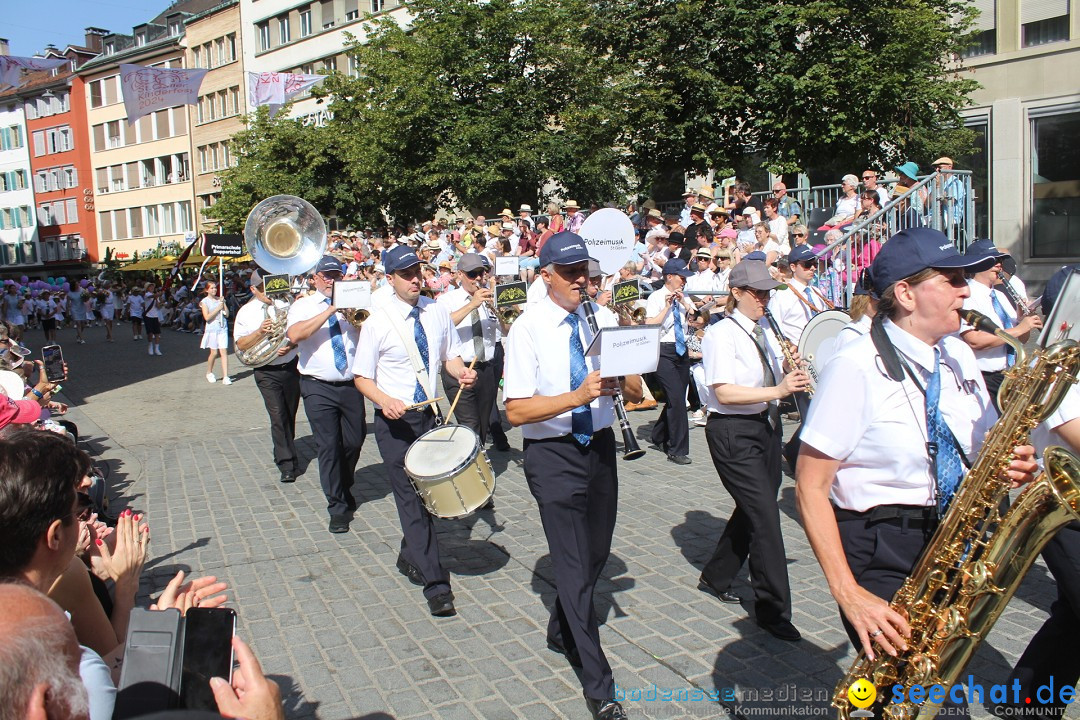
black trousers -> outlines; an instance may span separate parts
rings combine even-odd
[[[1080,678],[1080,655],[1076,650],[1080,642],[1080,536],[1080,523],[1073,522],[1059,531],[1043,549],[1042,556],[1057,583],[1059,595],[1050,608],[1050,615],[1032,638],[1009,678],[1009,687],[1018,680],[1021,686],[1019,698],[1032,698],[1032,703],[1024,708],[1029,717],[1061,718],[1067,706],[1060,702],[1060,687],[1074,687]],[[1043,703],[1052,698],[1047,689],[1039,697],[1039,687],[1053,685],[1052,702]]]
[[[991,372],[983,372],[982,374],[993,404],[1000,413],[1001,409],[998,402],[998,391],[1004,379],[1004,371],[993,371]]]
[[[509,443],[503,427],[501,414],[498,403],[498,386],[503,374],[505,356],[502,342],[497,342],[495,346],[495,352],[492,360],[495,392],[492,398],[488,431],[491,438],[496,444],[504,446]]]
[[[582,683],[585,696],[593,698],[613,698],[614,690],[611,668],[601,648],[593,595],[595,585],[608,558],[617,514],[618,486],[614,433],[609,427],[595,433],[588,447],[580,447],[571,436],[541,440],[524,440],[525,474],[530,490],[537,502],[554,570],[557,596],[547,629],[548,636],[568,649],[577,647],[582,663]]]
[[[689,455],[689,423],[687,415],[686,395],[690,377],[691,362],[688,353],[680,356],[675,352],[675,343],[661,343],[659,360],[656,372],[656,376],[665,396],[665,405],[651,432],[651,440],[654,444],[662,446],[666,444],[668,455]]]
[[[868,518],[837,519],[840,537],[848,564],[857,583],[868,591],[887,601],[891,601],[896,592],[911,573],[924,548],[931,538],[936,527],[931,523],[922,527],[903,522],[876,522]],[[943,707],[952,709],[952,716],[968,716],[967,702],[956,704],[947,695]],[[861,642],[853,627],[841,611],[841,619],[846,632],[854,647],[861,650]]]
[[[729,519],[711,558],[703,569],[704,578],[717,589],[728,588],[748,558],[757,619],[763,622],[791,619],[791,600],[786,557],[777,498],[781,481],[781,463],[780,432],[772,430],[765,415],[739,416],[710,413],[705,432],[710,454],[721,481],[735,502],[736,509]]]
[[[290,362],[278,365],[268,365],[254,369],[254,380],[262,396],[264,404],[270,420],[275,463],[282,474],[295,475],[298,469],[298,459],[295,443],[295,433],[296,415],[300,400],[300,377],[297,371],[297,358]]]
[[[417,494],[414,486],[404,471],[404,459],[409,448],[418,437],[435,427],[435,414],[429,409],[422,412],[408,411],[402,418],[395,420],[387,419],[380,410],[376,410],[374,421],[375,438],[391,483],[403,535],[400,546],[401,555],[420,570],[425,579],[424,596],[430,598],[450,590],[449,576],[441,564],[436,533],[432,517]]]
[[[471,387],[462,390],[460,400],[455,410],[455,421],[470,428],[478,434],[481,444],[487,443],[492,415],[498,392],[498,379],[493,361],[476,362],[475,368],[477,375],[476,383]],[[441,372],[443,385],[447,396],[448,402],[452,402],[458,391],[460,386],[456,378],[446,370],[445,365]]]
[[[366,434],[365,408],[362,396],[351,381],[339,382],[324,382],[308,376],[301,376],[300,386],[305,410],[317,446],[320,482],[327,501],[329,515],[343,515],[356,509],[356,503],[351,493],[357,463]]]

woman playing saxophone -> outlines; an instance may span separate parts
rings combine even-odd
[[[870,275],[879,299],[879,313],[871,333],[848,344],[826,364],[802,430],[802,447],[796,468],[796,498],[806,533],[841,612],[842,621],[852,643],[872,661],[880,652],[892,656],[906,649],[913,630],[907,618],[888,604],[912,571],[963,478],[968,457],[974,461],[987,434],[997,417],[971,349],[955,335],[961,323],[958,313],[969,293],[963,270],[984,260],[959,255],[940,231],[923,228],[911,228],[894,235],[871,264]],[[1037,468],[1032,447],[1015,447],[1007,473],[1014,484],[1030,482]]]

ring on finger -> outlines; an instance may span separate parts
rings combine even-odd
[[[869,635],[870,638],[875,638],[880,635],[883,634],[883,630],[879,629]]]

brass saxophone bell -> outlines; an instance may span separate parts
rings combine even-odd
[[[516,306],[509,306],[509,307],[498,309],[497,314],[500,322],[507,325],[511,324],[520,316],[521,312]]]

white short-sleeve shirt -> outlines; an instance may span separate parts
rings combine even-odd
[[[708,326],[702,342],[702,361],[705,372],[705,384],[711,389],[705,401],[709,411],[729,415],[755,415],[767,410],[768,403],[763,402],[750,404],[730,405],[721,404],[715,395],[714,387],[721,384],[728,384],[747,387],[765,387],[770,380],[781,381],[784,377],[782,369],[782,352],[773,333],[762,327],[767,350],[766,354],[769,365],[773,371],[774,378],[766,379],[761,355],[752,335],[755,323],[737,309],[730,317]]]
[[[515,321],[506,340],[506,357],[504,375],[504,395],[507,400],[529,398],[535,396],[556,396],[570,391],[570,338],[571,326],[567,319],[569,313],[548,297],[533,306]],[[545,421],[522,425],[522,435],[527,439],[544,439],[568,435],[572,429],[572,410]],[[594,432],[610,426],[614,420],[613,400],[606,395],[593,400],[590,406]],[[587,349],[595,335],[589,325],[583,308],[579,306],[575,313],[578,317],[578,330],[583,349]],[[600,328],[614,326],[611,316],[598,313],[596,319]],[[588,372],[599,369],[599,356],[585,357]]]
[[[415,338],[415,320],[408,316],[413,307],[394,294],[363,323],[352,369],[356,376],[373,380],[381,391],[410,405],[414,400],[417,378],[408,349],[402,337]],[[420,309],[419,319],[428,341],[428,375],[425,387],[428,399],[435,399],[436,380],[441,363],[460,356],[456,334],[448,310],[432,299],[420,296],[417,305]],[[394,328],[395,322],[400,322],[401,334]]]
[[[1044,454],[1046,448],[1051,445],[1062,445],[1075,454],[1080,448],[1069,447],[1055,430],[1067,423],[1080,417],[1080,385],[1072,384],[1058,408],[1033,430],[1031,437],[1031,443],[1036,449],[1040,456]]]
[[[352,362],[355,355],[357,339],[360,331],[338,314],[337,318],[346,355],[347,364],[344,371],[339,371],[335,365],[329,318],[314,332],[307,338],[298,344],[298,369],[301,374],[329,382],[339,382],[353,379]],[[318,291],[299,298],[290,306],[287,324],[287,329],[300,322],[316,317],[326,309],[328,298]]]
[[[973,279],[968,281],[970,296],[964,299],[963,309],[976,310],[989,318],[992,322],[1001,327],[1002,323],[993,304],[992,297],[996,297],[1014,326],[1017,320],[1015,310],[1003,292],[988,287],[984,284]],[[996,347],[974,351],[975,356],[980,370],[984,372],[993,372],[1005,370],[1007,366],[1007,345],[1001,345]],[[964,322],[960,330],[961,335],[975,329]]]
[[[485,360],[492,360],[499,337],[499,323],[486,303],[475,310],[479,315],[485,355]],[[470,313],[455,327],[456,341],[459,345],[460,355],[465,363],[470,363],[476,356],[474,339],[472,313]],[[442,293],[435,302],[451,314],[466,306],[471,300],[471,296],[461,287]]]
[[[832,503],[838,507],[859,512],[884,504],[927,506],[935,503],[935,483],[927,450],[926,409],[923,393],[906,373],[903,382],[890,379],[869,334],[845,346],[824,366],[802,429],[802,442],[841,463],[829,493]],[[941,383],[939,409],[964,453],[973,461],[984,439],[997,417],[971,349],[957,336],[951,334],[939,342]],[[885,330],[924,388],[934,366],[934,349],[886,319]]]
[[[288,305],[280,301],[275,301],[272,305],[268,306],[258,299],[254,297],[238,310],[233,330],[235,340],[257,332],[266,317],[272,320],[280,313],[288,311]],[[297,357],[297,350],[294,348],[284,355],[276,357],[266,365],[282,365],[290,362]]]
[[[797,345],[807,323],[816,313],[828,307],[813,287],[810,293],[812,299],[808,299],[805,291],[807,286],[794,278],[787,280],[787,289],[779,289],[773,292],[768,307],[784,335],[788,340]],[[814,306],[812,311],[808,304]]]
[[[673,306],[669,300],[671,293],[665,286],[654,292],[647,298],[646,311],[647,317],[654,317],[659,314],[664,313],[663,319],[659,324],[661,331],[660,343],[676,343],[675,328],[675,316],[673,309],[680,314],[683,329],[685,334],[689,334],[687,318],[687,308],[681,303],[677,306]],[[683,302],[687,302],[684,295]]]
[[[837,352],[848,344],[861,337],[869,333],[872,322],[872,316],[865,314],[857,321],[851,321],[841,328],[840,332],[836,336],[834,352]]]

